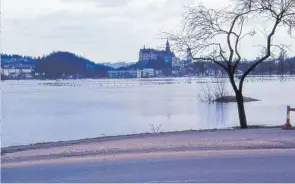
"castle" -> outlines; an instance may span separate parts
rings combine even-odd
[[[153,61],[163,61],[168,64],[172,64],[173,60],[177,59],[174,53],[174,52],[171,51],[169,42],[167,39],[166,46],[165,50],[161,50],[149,49],[151,48],[146,49],[144,45],[144,48],[139,50],[139,62],[148,63],[146,62]]]

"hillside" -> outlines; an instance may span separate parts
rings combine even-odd
[[[112,69],[112,68],[101,64],[97,64],[83,57],[75,55],[75,54],[69,52],[65,52],[57,51],[59,52],[54,52],[46,56],[37,59],[35,69],[36,72],[42,75],[46,78],[62,78],[66,76],[70,76],[82,78],[86,78],[105,77],[107,71]]]

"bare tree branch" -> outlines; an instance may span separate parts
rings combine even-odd
[[[198,60],[214,62],[226,71],[236,95],[240,119],[241,127],[247,127],[242,90],[244,82],[247,76],[260,64],[265,61],[274,54],[277,48],[281,49],[284,47],[275,44],[273,40],[279,26],[287,28],[290,36],[295,27],[295,0],[233,0],[231,5],[219,10],[215,9],[209,9],[202,5],[198,5],[195,7],[188,8],[184,15],[182,32],[180,35],[167,33],[166,35],[174,44],[179,50],[186,53],[188,48],[190,53],[188,53],[193,60]],[[265,31],[266,42],[263,44],[260,58],[253,62],[249,68],[245,70],[239,81],[236,81],[234,77],[237,70],[242,63],[242,54],[239,47],[247,37],[256,35],[256,27],[252,31],[244,32],[245,25],[253,17],[266,21],[266,23],[271,25],[271,29]]]

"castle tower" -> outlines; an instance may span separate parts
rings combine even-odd
[[[170,44],[167,38],[166,47],[166,52],[170,52]]]
[[[187,64],[191,64],[192,62],[191,53],[191,49],[189,48],[187,48]]]

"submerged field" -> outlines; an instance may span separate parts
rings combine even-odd
[[[43,142],[80,139],[84,138],[131,134],[159,131],[164,132],[172,131],[209,129],[233,127],[239,125],[237,114],[236,104],[204,104],[199,101],[198,94],[202,89],[205,81],[210,83],[211,79],[202,78],[198,79],[181,78],[179,79],[103,80],[88,80],[66,81],[24,81],[5,81],[2,85],[2,147]],[[256,125],[275,126],[284,124],[286,120],[286,105],[295,106],[294,94],[295,84],[294,78],[281,79],[274,77],[262,79],[251,78],[245,83],[244,96],[262,100],[245,104],[249,125]]]

